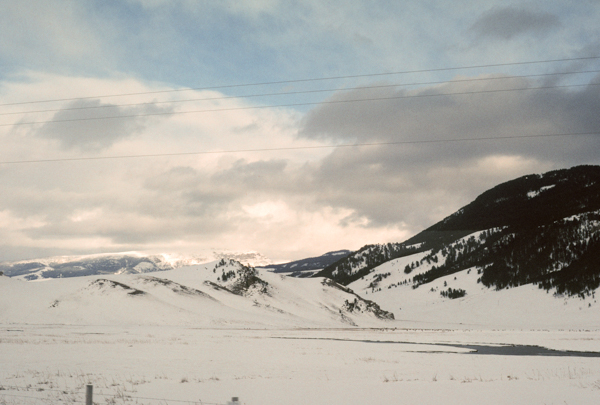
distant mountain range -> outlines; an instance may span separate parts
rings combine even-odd
[[[14,277],[30,281],[40,279],[74,277],[93,275],[120,274],[135,274],[169,270],[181,267],[205,263],[216,260],[225,259],[233,259],[245,264],[296,277],[307,277],[351,253],[350,249],[325,253],[321,256],[304,259],[281,264],[272,264],[270,259],[257,252],[213,252],[209,254],[191,256],[164,254],[151,255],[138,252],[129,252],[71,256],[62,256],[39,259],[0,263],[0,271],[10,277]]]
[[[329,252],[321,256],[308,258],[281,264],[273,264],[263,267],[276,273],[283,273],[295,277],[306,277],[310,276],[335,262],[336,262],[352,253],[350,250],[341,250],[337,251]]]
[[[499,185],[483,193],[472,202],[455,213],[404,242],[379,245],[368,245],[316,273],[314,277],[328,277],[346,286],[377,271],[378,267],[389,261],[422,253],[420,259],[399,270],[410,276],[410,281],[414,288],[451,274],[473,267],[480,275],[478,282],[498,290],[532,283],[546,290],[554,289],[559,294],[588,295],[600,286],[600,187],[600,166],[579,166],[573,168],[554,171],[539,175],[528,175]]]
[[[176,268],[204,263],[214,260],[227,259],[234,259],[246,264],[256,266],[269,264],[270,260],[256,252],[213,252],[208,254],[193,256],[187,256],[164,254],[150,255],[138,252],[115,253],[77,256],[64,256],[5,263],[0,263],[0,272],[10,277],[14,277],[31,281],[40,279],[55,278],[78,277],[92,275],[123,274],[132,274],[171,270]]]

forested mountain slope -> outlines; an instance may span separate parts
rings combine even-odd
[[[407,244],[442,241],[449,242],[472,232],[497,227],[507,226],[523,228],[533,228],[540,225],[549,224],[557,220],[573,215],[600,209],[600,166],[578,166],[573,168],[553,171],[540,175],[532,174],[501,184],[483,193],[472,202],[448,217],[423,231],[406,241]]]
[[[532,283],[546,289],[555,289],[557,293],[588,294],[600,286],[600,166],[579,166],[573,168],[554,171],[539,175],[528,175],[499,185],[485,192],[460,210],[401,244],[369,245],[328,267],[317,275],[330,277],[345,285],[368,275],[383,263],[420,252],[424,253],[417,263],[402,269],[407,274],[414,273],[404,281],[412,283],[414,288],[450,274],[475,267],[480,275],[477,281],[488,287],[499,289]]]
[[[383,263],[396,258],[406,256],[424,250],[418,245],[413,245],[409,246],[403,243],[389,243],[381,244],[367,245],[346,257],[341,259],[314,275],[314,277],[326,277],[331,278],[340,283],[346,285],[369,273],[372,269]]]

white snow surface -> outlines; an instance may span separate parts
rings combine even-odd
[[[529,191],[527,194],[527,197],[531,199],[537,196],[541,193],[556,186],[557,185],[550,185],[542,187],[538,190]]]
[[[481,276],[476,268],[467,269],[413,288],[412,278],[429,270],[438,263],[420,261],[431,253],[431,250],[392,260],[375,268],[371,273],[347,286],[366,299],[375,301],[383,308],[394,313],[397,319],[405,325],[420,327],[430,324],[445,327],[456,325],[478,328],[498,327],[503,328],[600,328],[600,295],[582,299],[578,297],[555,296],[552,291],[547,292],[534,285],[526,285],[498,291],[483,286],[478,280]],[[466,290],[466,296],[458,299],[443,298],[440,293],[449,288]],[[408,274],[404,272],[405,267],[416,262],[422,263]],[[479,238],[481,232],[476,232],[457,241],[465,241],[472,237]],[[443,262],[440,252],[438,253],[439,263]],[[379,275],[381,281],[375,282]]]
[[[381,321],[370,314],[340,313],[345,301],[355,299],[353,295],[336,288],[323,285],[323,279],[298,279],[258,270],[259,277],[269,285],[265,294],[251,288],[244,296],[236,295],[218,286],[229,288],[236,280],[222,281],[223,274],[239,269],[242,265],[233,261],[224,266],[216,267],[217,261],[209,264],[184,267],[163,272],[146,274],[121,274],[53,279],[48,279],[41,282],[29,282],[0,276],[0,287],[4,292],[0,297],[0,311],[2,323],[60,324],[79,325],[91,324],[100,325],[179,325],[203,327],[315,327],[352,325],[371,326],[381,325]]]
[[[234,288],[236,277],[222,281],[223,274],[242,268],[234,263],[197,265],[158,273],[82,277],[28,282],[0,276],[0,404],[84,404],[85,384],[93,384],[95,404],[224,404],[235,396],[246,405],[313,404],[593,404],[600,400],[600,358],[584,357],[484,355],[472,354],[472,349],[448,345],[473,344],[500,346],[517,344],[538,345],[560,351],[600,351],[600,311],[595,299],[557,298],[539,289],[526,286],[497,292],[481,286],[475,268],[412,289],[410,285],[386,288],[427,269],[426,261],[407,276],[403,271],[406,264],[424,256],[426,252],[386,263],[375,270],[377,274],[391,273],[380,282],[381,292],[366,288],[373,274],[349,286],[362,297],[373,300],[396,314],[396,321],[382,321],[367,313],[340,313],[344,301],[355,296],[323,283],[323,279],[298,279],[259,270],[257,275],[268,285],[249,289],[244,295],[236,295],[218,286]],[[466,289],[466,297],[450,300],[439,296],[445,280],[449,287]]]

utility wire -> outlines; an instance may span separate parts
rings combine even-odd
[[[28,386],[30,387],[22,386],[18,386],[4,385],[0,384],[0,391],[4,389],[8,389],[12,391],[22,391],[45,392],[58,392],[63,394],[67,394],[65,389],[54,389],[43,387],[38,387]],[[74,388],[70,388],[68,389],[72,389]]]
[[[204,405],[223,405],[225,404],[208,402],[197,400],[179,400],[162,398],[140,397],[125,394],[126,398],[137,399],[143,399],[161,401],[187,403],[196,404],[200,403]],[[65,390],[61,390],[31,387],[14,386],[0,385],[0,388],[11,389],[17,391],[49,392],[59,392],[66,395],[77,395],[74,393],[66,393]],[[43,399],[45,398],[15,394],[7,394],[0,391],[0,397],[5,396],[39,399]],[[116,394],[105,394],[97,392],[94,392],[94,396],[111,397],[116,397]],[[51,398],[54,400],[65,401],[64,399],[58,398]],[[68,402],[83,402],[69,399]]]
[[[129,399],[138,399],[151,400],[169,402],[175,402],[184,403],[197,404],[199,403],[205,405],[225,405],[221,403],[215,403],[198,400],[180,400],[161,398],[145,397],[131,396],[126,394],[125,397]],[[95,394],[94,395],[109,397],[113,397],[116,395],[106,394]]]
[[[39,100],[0,104],[0,106],[18,105],[40,103],[89,99],[96,98],[119,97],[139,95],[158,94],[192,91],[222,89],[267,85],[286,84],[346,79],[370,77],[376,77],[417,73],[427,73],[468,69],[514,66],[560,62],[569,62],[587,60],[595,60],[600,59],[600,56],[590,56],[585,57],[554,59],[490,64],[428,69],[410,70],[391,72],[386,72],[363,74],[335,76],[276,81],[237,84],[214,86],[191,88],[187,88],[141,92],[111,94],[92,96]]]
[[[242,98],[250,98],[274,96],[291,95],[322,93],[340,91],[350,91],[400,87],[419,86],[426,85],[464,83],[486,81],[508,80],[521,78],[538,77],[592,73],[600,73],[600,70],[586,70],[588,71],[562,72],[539,74],[521,75],[464,79],[458,79],[447,81],[437,81],[391,84],[351,87],[353,88],[336,88],[309,90],[269,93],[229,96],[209,97],[177,100],[159,101],[136,103],[95,105],[95,106],[74,107],[55,109],[36,110],[0,113],[0,116],[24,114],[41,113],[64,111],[87,110],[139,106],[182,103],[202,101],[212,101]]]
[[[497,93],[517,91],[524,91],[566,88],[594,86],[600,85],[600,83],[589,83],[585,84],[544,86],[509,89],[501,89],[446,93],[433,93],[406,95],[383,97],[376,97],[360,99],[334,100],[315,102],[310,102],[240,107],[219,108],[213,109],[182,111],[155,112],[151,113],[131,114],[112,116],[91,117],[53,120],[20,122],[7,124],[0,124],[0,127],[9,127],[40,124],[50,124],[68,122],[75,122],[101,120],[130,118],[156,116],[169,116],[186,114],[230,111],[251,110],[271,108],[292,107],[306,106],[322,104],[335,104],[392,100],[417,98],[450,96]]]
[[[11,397],[24,398],[32,399],[41,400],[42,402],[50,400],[51,401],[56,401],[74,403],[84,403],[84,401],[72,400],[73,399],[52,398],[50,399],[46,398],[31,396],[12,394],[0,393],[0,397],[7,396]]]
[[[102,160],[142,158],[182,156],[242,153],[282,151],[297,150],[324,149],[347,148],[356,147],[383,146],[418,144],[447,143],[498,140],[525,139],[532,138],[545,138],[575,136],[592,135],[600,135],[600,132],[583,132],[581,133],[536,134],[534,135],[522,135],[470,138],[437,139],[423,140],[362,143],[312,146],[286,147],[230,150],[218,151],[204,151],[151,154],[127,155],[88,157],[44,159],[8,161],[0,161],[0,164],[18,164],[41,163],[58,162],[79,161]]]

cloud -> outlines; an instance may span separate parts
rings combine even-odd
[[[250,207],[267,206],[286,206],[285,212],[295,213],[298,205],[293,201],[295,182],[290,180],[295,174],[293,169],[303,164],[305,158],[314,159],[327,153],[291,149],[285,152],[243,153],[215,153],[157,158],[93,160],[0,166],[0,178],[4,187],[0,197],[0,208],[7,219],[3,223],[13,234],[7,245],[14,244],[15,252],[32,252],[37,245],[41,252],[79,252],[137,250],[172,250],[192,253],[206,248],[256,250],[260,246],[275,254],[279,248],[261,241],[277,239],[268,233],[288,227],[280,222],[270,223]],[[26,160],[81,157],[83,152],[107,155],[128,155],[284,147],[316,144],[311,141],[298,141],[294,137],[298,113],[281,109],[244,109],[249,103],[239,99],[224,98],[210,101],[185,103],[181,110],[226,109],[214,114],[177,114],[166,118],[138,116],[146,113],[175,111],[170,108],[158,109],[149,105],[118,106],[107,101],[89,99],[69,103],[56,113],[29,113],[25,119],[19,114],[7,116],[14,122],[52,120],[34,130],[28,126],[6,127],[0,132],[6,160]],[[136,93],[136,97],[118,98],[120,104],[149,102],[147,92],[166,90],[163,85],[151,85],[124,77],[102,79],[35,74],[22,81],[15,81],[2,87],[5,101],[18,103],[27,98],[52,99],[67,98],[73,95],[63,89],[77,89],[81,97],[96,94]],[[187,92],[183,97],[191,99],[216,98],[224,95],[214,92]],[[318,207],[309,210],[301,209],[297,216],[323,219],[320,215],[307,216],[307,212],[320,211]],[[132,116],[105,120],[88,119],[118,114]],[[162,100],[179,99],[176,93],[160,94]],[[28,109],[19,104],[11,109],[15,113]],[[253,236],[264,232],[259,241]],[[258,232],[259,222],[266,230]],[[307,230],[316,224],[305,224]],[[29,110],[42,110],[38,105]],[[59,122],[71,119],[84,121]]]
[[[258,193],[284,189],[289,184],[294,182],[290,179],[291,173],[285,171],[287,164],[286,160],[279,159],[275,160],[250,162],[241,159],[234,162],[231,167],[212,176],[212,181],[216,184],[225,184],[229,187],[246,192],[246,191],[253,190]]]
[[[321,145],[345,143],[409,142],[405,144],[236,154],[216,154],[163,158],[61,163],[44,166],[27,165],[0,170],[5,190],[0,197],[8,228],[13,229],[17,246],[42,246],[46,249],[93,251],[158,250],[194,252],[207,246],[237,250],[257,250],[274,258],[294,258],[340,248],[354,249],[368,243],[400,241],[447,216],[490,187],[518,176],[572,165],[597,162],[598,137],[583,136],[516,140],[481,140],[488,137],[592,131],[600,125],[596,114],[600,101],[597,85],[579,89],[500,91],[515,88],[536,87],[537,81],[507,76],[482,76],[473,78],[461,77],[442,85],[412,90],[385,87],[339,92],[298,121],[296,113],[278,109],[241,110],[211,115],[182,114],[150,123],[143,116],[114,122],[113,135],[95,121],[82,122],[93,127],[87,136],[76,138],[77,131],[47,133],[29,139],[32,152],[79,154],[82,150],[96,151],[111,147],[111,153],[128,154],[207,150],[248,149],[266,146]],[[23,142],[7,134],[3,139],[10,151]],[[246,105],[239,100],[222,101],[218,107]],[[96,101],[77,104],[81,106],[102,106]],[[61,123],[48,124],[39,129],[45,131]],[[63,110],[56,120],[65,117],[68,110]],[[449,96],[445,93],[473,93]],[[456,141],[460,137],[476,141]]]
[[[470,29],[477,37],[485,39],[491,39],[508,40],[521,35],[529,33],[539,35],[543,35],[556,29],[561,26],[559,18],[553,14],[543,11],[532,11],[522,8],[510,7],[495,7],[480,16]]]
[[[300,138],[321,139],[338,142],[411,142],[434,141],[447,142],[463,138],[476,139],[517,135],[536,135],[556,133],[594,131],[599,123],[595,110],[600,106],[599,86],[592,84],[582,88],[537,89],[539,82],[522,78],[506,76],[481,76],[472,78],[460,77],[445,84],[413,91],[409,91],[392,87],[340,92],[318,107],[308,112],[303,119],[299,133]],[[410,159],[415,151],[423,151],[428,154],[431,150],[453,148],[446,143],[414,146],[409,145],[398,148],[407,152],[404,159]],[[524,152],[524,145],[513,142],[495,143],[494,150],[506,153]],[[490,147],[477,148],[476,155],[489,154]],[[534,154],[539,152],[539,147],[529,147],[525,152]],[[460,143],[457,152],[465,148]],[[413,159],[429,164],[421,159]]]
[[[20,191],[19,195],[3,196],[0,202],[5,207],[12,207],[5,212],[6,226],[13,229],[12,239],[22,245],[40,245],[70,250],[91,251],[157,250],[195,252],[204,250],[209,246],[217,249],[258,250],[276,259],[285,259],[299,255],[314,255],[316,251],[348,247],[355,249],[368,241],[390,241],[408,237],[407,232],[395,226],[364,229],[361,225],[351,221],[342,228],[338,225],[350,215],[350,211],[316,203],[313,189],[293,180],[300,174],[297,168],[285,175],[286,163],[279,159],[251,161],[237,160],[215,171],[185,166],[152,169],[150,164],[139,169],[147,172],[145,176],[134,176],[126,163],[109,169],[101,164],[95,169],[84,166],[77,166],[84,176],[93,175],[85,180],[98,188],[95,192],[84,190],[67,193],[62,190],[41,193]],[[96,177],[106,177],[106,186],[99,183]],[[358,229],[362,229],[360,239],[354,236]]]
[[[42,125],[36,132],[36,136],[57,140],[63,149],[75,149],[88,152],[97,152],[110,147],[118,141],[142,132],[151,121],[156,121],[154,114],[167,114],[174,111],[173,106],[161,107],[152,104],[133,107],[120,107],[113,104],[103,103],[99,100],[76,100],[71,102],[63,109],[55,113],[52,119]]]
[[[396,145],[377,145],[338,149],[312,167],[312,179],[316,195],[321,203],[350,210],[353,214],[349,219],[366,218],[366,226],[375,227],[401,223],[415,232],[439,220],[494,185],[528,173],[598,161],[591,151],[600,150],[600,138],[593,134],[564,137],[535,138],[539,135],[597,132],[600,122],[596,112],[600,106],[600,89],[593,85],[580,89],[555,89],[516,91],[497,91],[518,88],[534,88],[536,83],[525,79],[508,77],[504,80],[463,82],[457,81],[417,91],[381,89],[359,90],[337,94],[329,100],[336,103],[325,103],[306,114],[299,133],[300,137],[328,140],[333,143],[400,143]],[[363,102],[342,102],[361,98],[382,100]],[[534,136],[522,139],[488,139],[514,136]],[[450,96],[439,96],[448,93],[473,93]]]
[[[0,165],[0,222],[3,240],[17,252],[88,252],[124,250],[158,250],[192,252],[210,247],[260,251],[274,258],[298,258],[340,248],[357,248],[367,243],[403,240],[458,209],[487,188],[521,175],[585,163],[599,163],[597,135],[511,140],[482,140],[488,137],[598,131],[598,87],[508,92],[502,90],[536,86],[543,83],[509,76],[596,68],[598,62],[507,66],[462,72],[494,74],[494,81],[454,81],[444,67],[481,65],[593,55],[599,44],[598,8],[585,1],[570,5],[549,4],[542,10],[497,5],[481,15],[481,4],[474,2],[376,2],[353,0],[340,4],[313,0],[294,2],[281,0],[200,2],[192,0],[132,0],[125,2],[87,1],[63,5],[56,1],[7,2],[0,19],[0,100],[4,105],[0,133],[4,161],[37,160],[89,156],[205,152],[196,155],[10,165]],[[444,84],[411,90],[399,88],[360,89],[356,86],[373,84],[368,73],[421,71],[392,77],[405,82],[448,81]],[[404,144],[361,147],[294,149],[352,142]],[[213,113],[178,114],[162,118],[143,114],[219,109]],[[470,46],[465,34],[494,41],[494,46]],[[590,80],[592,74],[551,81],[545,83],[572,84]],[[66,99],[86,97],[78,101],[28,105],[15,103]],[[349,89],[323,101],[324,89]],[[182,91],[187,88],[221,86],[221,91]],[[8,126],[19,121],[48,121],[36,126]],[[295,80],[349,75],[345,80]],[[176,107],[135,105],[156,100]],[[235,84],[279,82],[273,85],[239,87]],[[254,107],[296,104],[297,109]],[[108,98],[102,94],[137,94],[129,97]],[[456,138],[472,138],[478,141],[456,142]],[[264,95],[290,90],[285,96]],[[232,152],[275,148],[263,152]],[[448,92],[473,94],[438,96]],[[57,111],[33,113],[40,108]],[[381,100],[352,102],[364,98]]]

